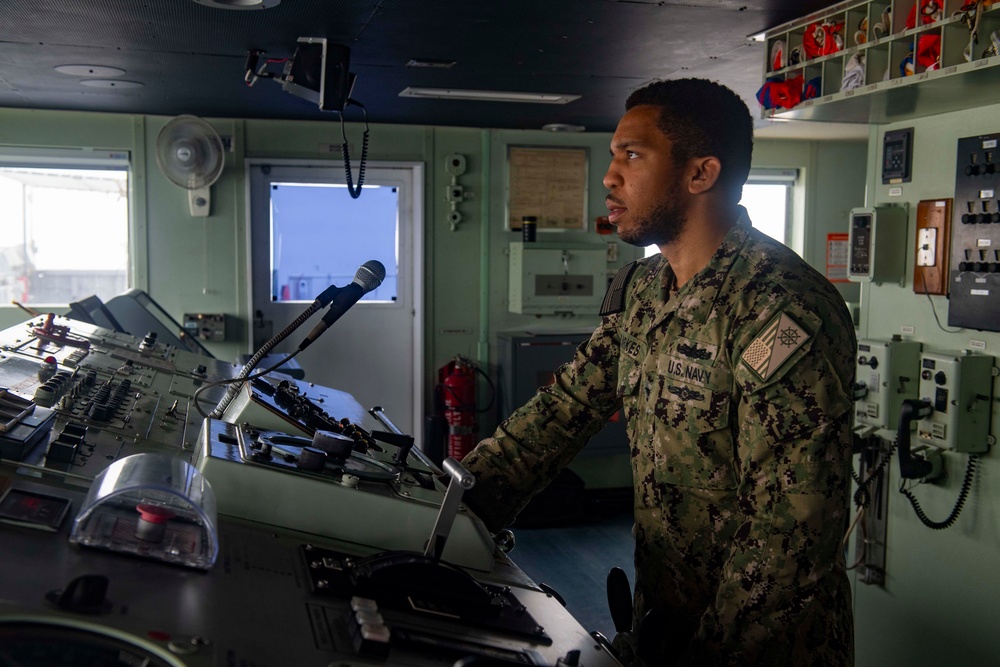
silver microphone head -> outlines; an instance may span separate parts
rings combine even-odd
[[[384,265],[380,262],[376,260],[369,260],[359,267],[353,282],[361,287],[367,293],[379,287],[385,278],[386,272]]]

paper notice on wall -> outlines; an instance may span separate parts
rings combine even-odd
[[[849,233],[828,233],[827,238],[826,263],[826,277],[833,283],[844,283],[848,282]]]

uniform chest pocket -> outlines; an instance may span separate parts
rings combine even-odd
[[[661,371],[659,378],[660,391],[653,404],[656,421],[653,436],[654,477],[658,482],[680,486],[711,489],[734,489],[737,484],[735,449],[730,423],[731,397],[731,373],[726,369],[705,367],[691,370],[686,369],[682,379],[675,373]]]

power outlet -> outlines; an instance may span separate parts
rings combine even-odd
[[[948,285],[952,207],[953,199],[938,199],[921,201],[917,204],[916,240],[916,258],[913,277],[913,291],[919,294],[948,295]]]
[[[938,229],[931,227],[917,229],[917,244],[916,267],[931,267],[936,265],[937,234]]]

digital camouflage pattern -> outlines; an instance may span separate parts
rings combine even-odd
[[[509,524],[534,493],[549,483],[621,405],[627,417],[634,479],[636,594],[636,620],[655,607],[661,628],[654,634],[666,644],[654,664],[842,666],[853,664],[853,631],[848,580],[838,557],[848,506],[851,445],[849,419],[854,368],[855,333],[844,302],[835,288],[789,249],[750,227],[744,213],[704,269],[671,295],[672,269],[660,255],[640,261],[630,280],[622,311],[605,316],[589,341],[578,348],[573,361],[558,370],[554,384],[541,390],[463,461],[479,480],[465,498],[493,531]]]

